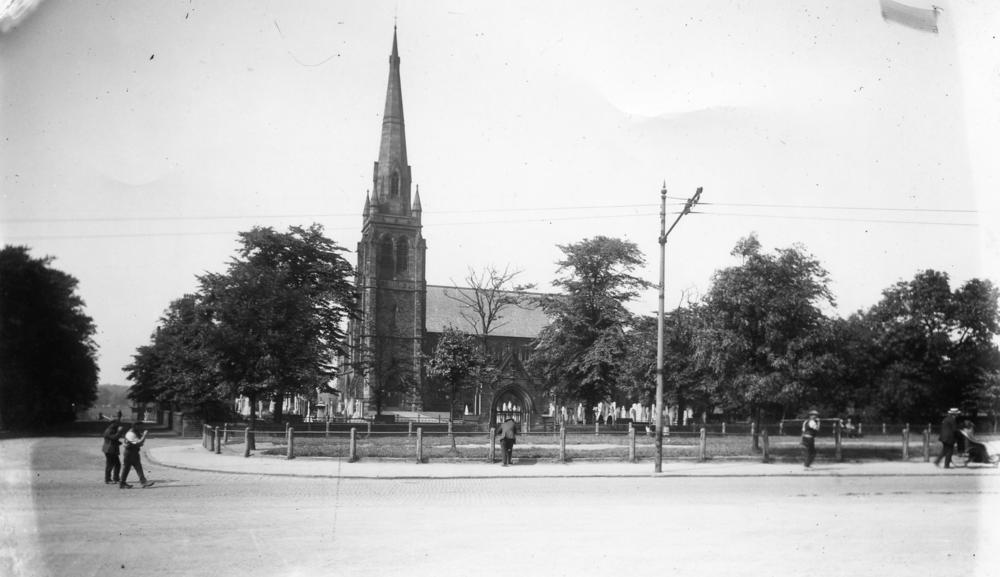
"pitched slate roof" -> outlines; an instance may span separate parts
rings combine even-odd
[[[449,325],[472,334],[476,334],[476,329],[465,317],[473,320],[478,319],[478,314],[462,299],[475,295],[472,288],[436,285],[427,285],[426,300],[426,332],[431,333],[441,333]],[[544,295],[537,293],[515,293],[511,292],[507,294],[518,294],[533,298],[526,299],[521,306],[507,306],[500,313],[500,318],[496,320],[490,334],[492,336],[535,338],[550,321],[538,304],[537,298]]]

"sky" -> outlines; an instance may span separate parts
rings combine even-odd
[[[461,284],[469,269],[492,265],[522,270],[518,279],[550,291],[562,246],[602,234],[634,241],[647,257],[641,275],[655,283],[659,269],[659,190],[667,186],[669,225],[684,200],[702,186],[701,204],[672,231],[666,249],[666,307],[707,292],[714,271],[737,263],[729,253],[739,239],[755,232],[767,252],[799,244],[828,270],[838,305],[828,312],[844,316],[877,303],[883,290],[928,268],[948,272],[954,288],[974,277],[1000,282],[999,172],[994,159],[1000,126],[999,4],[989,1],[940,1],[937,35],[882,19],[878,0],[815,1],[338,2],[190,1],[166,2],[7,0],[8,16],[0,26],[0,242],[30,247],[32,257],[54,256],[52,266],[73,275],[96,327],[102,383],[127,384],[122,368],[149,338],[169,302],[197,288],[197,274],[224,271],[241,230],[321,223],[354,263],[362,209],[377,157],[394,23],[398,34],[408,155],[423,207],[429,284]],[[655,288],[631,305],[640,314],[657,310]]]

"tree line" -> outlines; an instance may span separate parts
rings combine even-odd
[[[1000,318],[997,288],[987,280],[972,279],[953,289],[946,273],[928,269],[886,288],[879,303],[841,318],[833,314],[835,303],[826,269],[800,245],[767,252],[753,234],[739,241],[731,252],[736,264],[716,270],[704,295],[692,296],[664,316],[666,402],[706,416],[721,412],[728,418],[778,419],[799,416],[808,408],[867,419],[920,421],[933,418],[951,406],[974,412],[1000,413]],[[349,357],[344,329],[358,311],[353,268],[343,257],[344,250],[314,225],[282,232],[260,227],[239,234],[239,247],[223,272],[198,275],[198,289],[170,302],[146,345],[139,346],[126,368],[132,401],[165,403],[212,418],[226,417],[236,396],[248,397],[253,412],[258,401],[274,400],[274,419],[281,420],[286,395],[312,395],[327,388],[339,371],[334,360]],[[468,305],[476,336],[454,328],[444,333],[426,362],[429,380],[455,408],[456,401],[498,373],[486,351],[490,328],[502,322],[505,306],[541,306],[551,321],[534,342],[526,367],[546,395],[565,404],[583,402],[589,411],[602,400],[653,403],[656,379],[657,317],[632,313],[627,306],[652,285],[640,276],[646,260],[633,242],[600,236],[559,247],[563,253],[554,282],[559,294],[530,295],[511,283],[519,271],[470,271],[470,286],[453,295]],[[97,380],[95,328],[76,292],[77,279],[50,267],[51,259],[32,259],[26,247],[4,247],[0,261],[0,425],[14,429],[71,420],[76,410],[94,403]]]
[[[702,419],[721,412],[728,418],[769,419],[794,418],[812,407],[830,415],[915,422],[937,418],[950,407],[959,407],[968,414],[1000,412],[1000,371],[998,291],[988,280],[973,279],[952,290],[947,273],[926,269],[883,290],[880,302],[843,318],[830,314],[835,305],[827,270],[800,245],[766,252],[754,234],[738,241],[731,254],[739,263],[715,271],[707,292],[664,314],[664,390],[668,405],[693,409]],[[656,391],[657,315],[633,315],[623,306],[650,285],[634,274],[646,263],[635,244],[617,239],[598,237],[560,247],[566,257],[559,264],[562,275],[554,283],[564,294],[547,297],[540,303],[554,320],[540,336],[528,366],[556,398],[585,402],[589,414],[597,402],[613,399],[652,404]]]

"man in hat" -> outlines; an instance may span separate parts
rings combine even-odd
[[[500,439],[503,458],[503,466],[505,467],[512,464],[512,450],[516,440],[517,430],[517,424],[511,417],[507,417],[507,419],[498,426],[496,430],[497,435]]]
[[[819,414],[817,410],[811,410],[808,414],[808,418],[803,422],[802,431],[802,439],[801,443],[806,450],[806,454],[804,468],[810,468],[815,458],[816,453],[815,444],[815,438],[820,429]]]
[[[105,484],[115,484],[119,483],[121,467],[120,452],[121,438],[125,431],[123,426],[117,421],[112,421],[104,432],[102,450],[106,457],[105,476]]]
[[[961,412],[956,408],[951,408],[942,421],[940,427],[939,440],[942,444],[942,450],[935,462],[935,466],[940,467],[941,460],[944,459],[944,468],[950,468],[956,439],[957,424],[956,417]]]

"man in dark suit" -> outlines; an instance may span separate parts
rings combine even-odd
[[[496,431],[497,435],[500,439],[503,458],[503,466],[505,467],[512,464],[512,450],[516,440],[518,425],[511,417],[509,417],[497,427]]]
[[[957,425],[956,416],[961,412],[956,408],[951,408],[942,421],[940,428],[939,440],[942,444],[942,451],[935,461],[935,466],[939,466],[943,457],[945,463],[944,468],[950,468],[956,439],[957,429]]]
[[[124,432],[124,427],[117,421],[113,421],[105,430],[103,436],[103,443],[102,450],[106,457],[105,478],[105,484],[118,483],[121,469],[120,452],[121,437]]]

